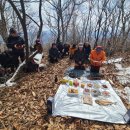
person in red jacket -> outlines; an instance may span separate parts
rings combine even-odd
[[[91,51],[90,56],[90,62],[91,66],[90,71],[91,74],[99,74],[99,71],[102,64],[106,59],[106,55],[104,51],[102,46],[98,46],[93,50]]]

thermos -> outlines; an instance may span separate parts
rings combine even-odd
[[[48,115],[52,115],[53,111],[54,98],[53,97],[49,97],[47,101],[47,111]]]

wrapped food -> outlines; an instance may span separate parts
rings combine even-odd
[[[92,105],[93,103],[92,98],[93,97],[89,96],[84,95],[83,98],[83,103],[86,104]]]
[[[65,84],[69,81],[67,79],[63,79],[59,82],[61,82],[61,84]]]
[[[108,88],[106,85],[102,85],[103,88],[106,89]]]
[[[76,79],[73,81],[73,85],[76,87],[80,86],[79,85],[78,79]]]
[[[108,97],[110,96],[110,92],[106,91],[103,91],[102,94],[103,96]]]
[[[87,84],[88,87],[92,87],[94,85],[90,83]]]
[[[105,106],[115,104],[113,102],[105,99],[101,99],[99,100],[95,100],[95,101],[97,104]]]

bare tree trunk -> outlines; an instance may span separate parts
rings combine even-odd
[[[42,13],[42,0],[40,0],[39,5],[39,14],[40,24],[38,33],[37,38],[40,38],[43,26]]]
[[[6,1],[5,0],[1,0],[0,3],[0,18],[1,16],[0,23],[0,34],[5,41],[8,35],[7,31],[7,27],[4,13]]]

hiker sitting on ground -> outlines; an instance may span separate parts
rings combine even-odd
[[[49,51],[49,61],[52,63],[58,62],[58,59],[60,55],[60,53],[57,48],[55,43],[53,43],[52,46]]]
[[[41,44],[40,39],[37,39],[35,44],[34,47],[34,51],[36,51],[37,49],[38,53],[42,53],[43,51],[42,45]]]
[[[35,44],[34,47],[34,51],[38,51],[38,53],[31,59],[30,60],[28,63],[27,73],[28,72],[39,72],[39,66],[41,63],[41,61],[43,57],[43,49],[39,39],[37,39]]]
[[[60,56],[62,59],[63,55],[64,47],[62,43],[60,42],[58,43],[57,44],[57,49],[58,49],[60,53]]]
[[[84,48],[86,55],[86,64],[90,63],[89,62],[89,56],[91,51],[91,47],[89,43],[84,43]]]
[[[70,46],[69,53],[70,59],[73,59],[74,58],[74,54],[77,49],[76,46],[76,44],[73,44],[71,48]]]
[[[79,69],[84,70],[85,68],[84,64],[85,64],[86,59],[86,55],[85,52],[83,48],[83,44],[81,43],[79,43],[78,48],[75,52],[74,56],[75,64],[75,69]]]
[[[90,72],[92,74],[99,74],[99,71],[101,66],[106,59],[106,55],[104,51],[102,46],[98,46],[93,50],[91,51],[90,58],[91,65]]]
[[[70,45],[68,44],[64,44],[63,55],[63,57],[69,55],[69,51]]]

